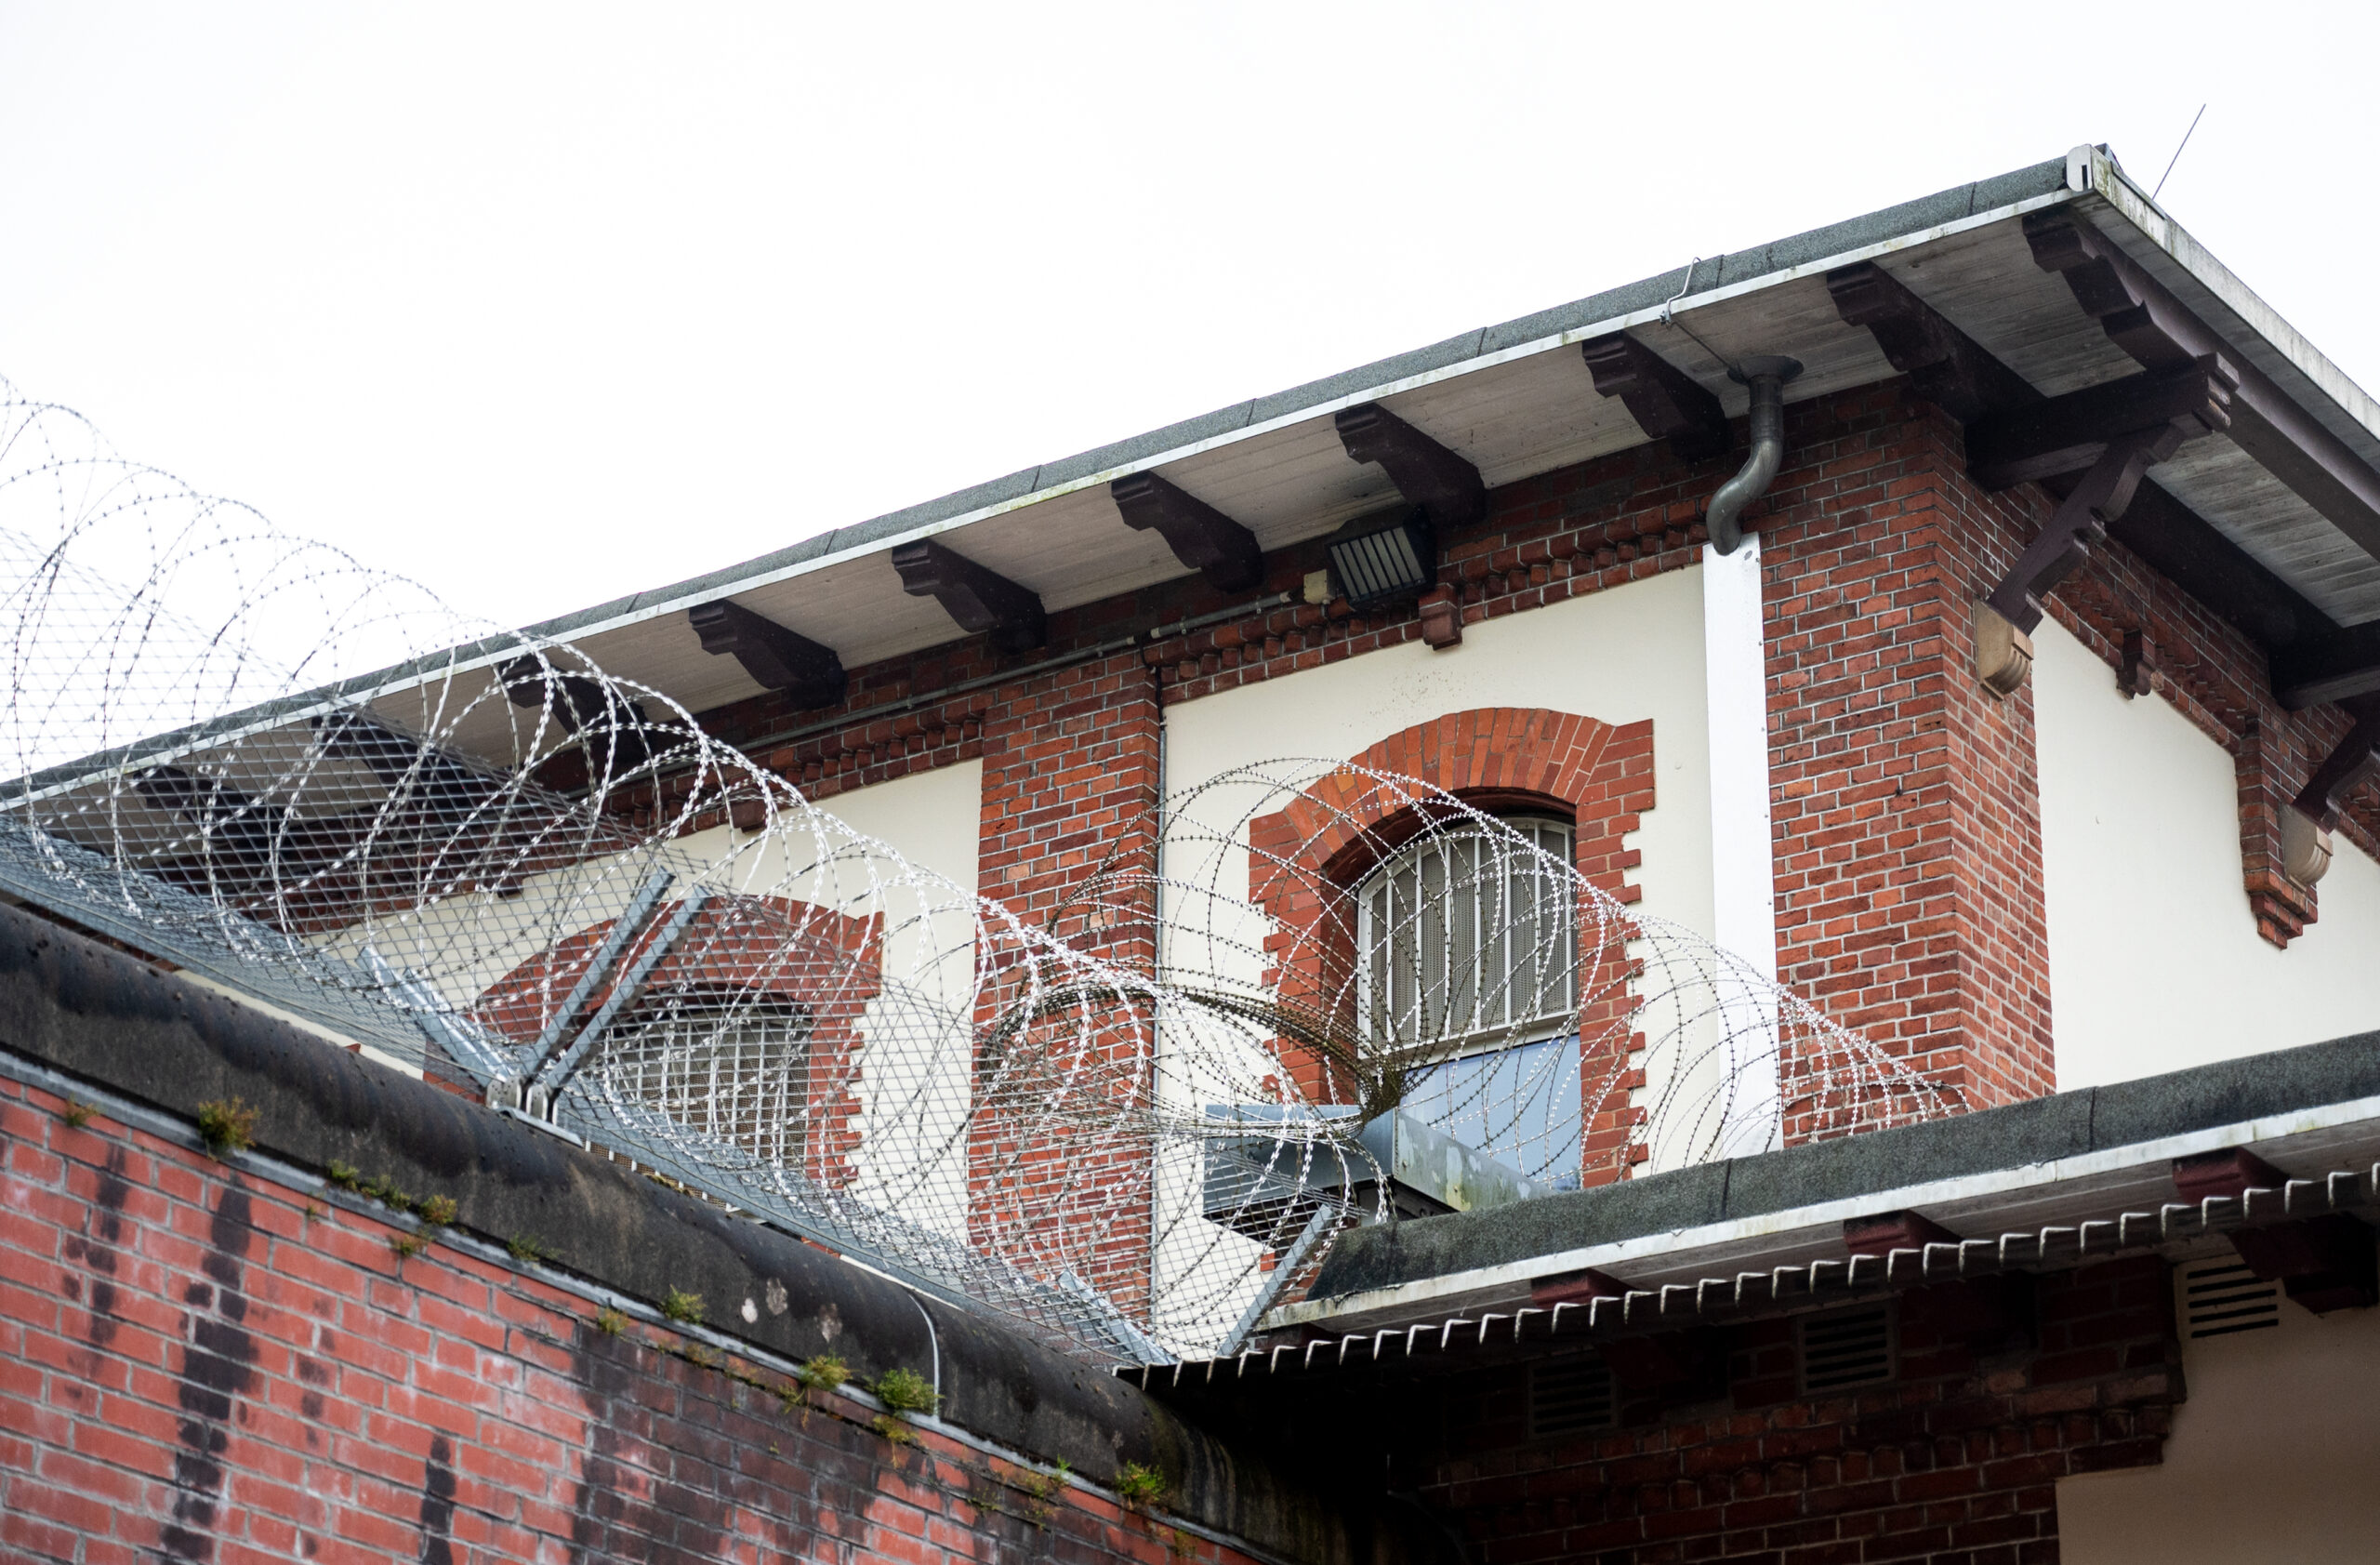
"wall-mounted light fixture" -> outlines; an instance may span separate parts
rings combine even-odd
[[[1437,564],[1435,533],[1427,512],[1420,506],[1399,506],[1356,518],[1339,528],[1327,541],[1331,589],[1356,609],[1368,611],[1394,602],[1414,598],[1437,581]]]

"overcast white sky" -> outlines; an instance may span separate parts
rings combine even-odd
[[[519,624],[749,557],[824,529],[1503,318],[2102,140],[2152,184],[2202,100],[2211,103],[2162,204],[2355,378],[2380,385],[2372,185],[2378,7],[2219,5],[1302,6],[206,6],[0,1],[0,377],[91,416],[124,451],[431,584],[460,608]]]

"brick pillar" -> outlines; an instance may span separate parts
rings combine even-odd
[[[1780,978],[1977,1109],[2052,1091],[2051,1017],[2032,697],[2029,687],[1996,700],[1975,679],[1971,613],[2040,524],[2029,491],[1986,497],[1965,476],[1958,431],[1895,383],[1790,410],[1786,471],[1771,490],[1761,532],[1767,567],[1766,611]],[[1818,1116],[1795,1127],[1796,1139],[1837,1130]]]
[[[978,1114],[971,1134],[972,1222],[977,1237],[1038,1274],[1068,1267],[1126,1311],[1145,1321],[1150,1306],[1155,1150],[1130,1129],[1156,1089],[1144,1052],[1153,1041],[1153,1017],[1123,1018],[1111,999],[1090,997],[1042,1015],[1007,1044],[1021,1064],[978,1059]],[[1153,869],[1158,721],[1156,678],[1135,652],[1042,675],[1019,687],[1002,689],[984,719],[979,887],[1031,924],[1051,929],[1074,948],[1146,974],[1154,958],[1154,924],[1147,907],[1123,908],[1113,895],[1083,898],[1090,882],[1119,871],[1141,889]],[[992,953],[995,965],[978,1028],[1022,995],[1027,967],[1013,948]]]

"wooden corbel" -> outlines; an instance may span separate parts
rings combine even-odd
[[[1841,321],[1868,329],[1893,367],[1909,377],[1915,392],[1964,424],[2043,400],[2040,392],[2001,363],[1874,262],[1869,260],[1830,272],[1825,279]]]
[[[1472,463],[1375,402],[1340,410],[1333,420],[1343,448],[1352,460],[1382,466],[1405,500],[1425,509],[1440,538],[1486,520],[1487,494],[1480,473]]]
[[[2228,430],[2238,375],[2221,357],[2209,356],[2171,371],[2143,373],[2035,403],[1977,421],[1965,431],[1969,474],[1983,487],[1992,492],[2090,468],[2116,439],[2164,428],[2174,435],[2167,453],[2185,440]]]
[[[546,710],[566,732],[579,737],[590,775],[608,774],[615,778],[643,766],[654,754],[647,715],[641,704],[622,697],[614,686],[591,675],[564,671],[523,655],[496,670],[510,704],[522,710]]]
[[[2025,683],[2034,657],[2030,636],[2043,616],[2043,598],[2088,558],[2092,546],[2104,538],[2108,523],[2122,514],[2149,468],[2179,445],[2179,432],[2168,425],[2115,438],[2075,486],[1992,592],[1976,606],[1975,622],[1977,670],[1980,682],[1998,697],[2011,695]]]
[[[932,538],[903,545],[890,556],[906,592],[914,596],[933,596],[960,629],[970,633],[988,633],[992,645],[1012,654],[1041,646],[1047,640],[1046,614],[1038,593],[960,555]]]
[[[2319,766],[2289,807],[2281,811],[2281,869],[2302,886],[2311,887],[2324,875],[2332,859],[2332,837],[2347,797],[2380,770],[2380,696],[2368,696],[2346,705],[2358,718],[2352,730]]]
[[[1219,591],[1236,592],[1256,586],[1263,575],[1263,550],[1251,531],[1213,507],[1153,472],[1143,472],[1112,481],[1109,491],[1124,522],[1133,529],[1158,531],[1181,564],[1197,571]]]
[[[836,652],[727,599],[689,609],[688,619],[707,654],[734,657],[749,675],[764,688],[787,695],[797,709],[805,710],[838,705],[846,694],[847,675]]]
[[[1717,397],[1644,344],[1624,333],[1614,333],[1580,343],[1582,352],[1599,395],[1620,398],[1642,431],[1650,439],[1665,440],[1679,460],[1691,462],[1726,453],[1733,444],[1728,420]]]

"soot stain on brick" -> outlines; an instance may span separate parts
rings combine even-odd
[[[672,1390],[663,1379],[638,1367],[645,1351],[633,1343],[600,1335],[581,1322],[571,1348],[573,1377],[581,1391],[589,1426],[572,1504],[572,1565],[633,1558],[649,1565],[707,1565],[725,1555],[734,1539],[738,1474],[688,1452],[657,1451],[621,1426],[642,1419],[651,1399]],[[706,1398],[692,1386],[677,1389],[673,1400],[681,1418],[694,1414]],[[770,1519],[782,1532],[780,1553],[799,1553],[786,1517]]]
[[[321,1421],[326,1405],[322,1389],[330,1384],[329,1369],[319,1359],[303,1354],[297,1356],[296,1368],[299,1378],[309,1388],[302,1391],[300,1397],[301,1416],[311,1422]],[[309,1446],[320,1448],[320,1432],[310,1427],[304,1434]]]
[[[237,1399],[254,1388],[257,1348],[245,1325],[244,1260],[255,1241],[251,1200],[245,1187],[228,1183],[211,1216],[206,1253],[201,1267],[214,1287],[194,1289],[188,1340],[177,1375],[178,1403],[182,1411],[172,1481],[178,1493],[160,1542],[167,1554],[190,1560],[211,1560],[216,1545],[212,1534],[225,1478],[222,1460]]]
[[[419,1512],[422,1544],[418,1558],[422,1565],[453,1565],[452,1523],[456,1505],[456,1480],[453,1466],[453,1446],[445,1435],[433,1436],[428,1456]]]
[[[118,1293],[114,1279],[119,1270],[122,1238],[122,1211],[130,1192],[123,1174],[126,1162],[126,1148],[120,1145],[112,1147],[107,1163],[98,1181],[88,1235],[69,1236],[63,1248],[67,1260],[85,1267],[91,1278],[86,1303],[88,1316],[86,1338],[93,1350],[78,1372],[96,1380],[99,1367],[98,1351],[111,1347],[120,1324],[116,1312]],[[80,1280],[69,1278],[70,1291],[80,1294]]]

